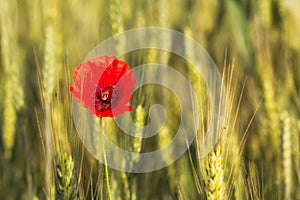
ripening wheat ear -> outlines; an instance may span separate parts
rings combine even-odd
[[[124,31],[121,10],[120,4],[121,6],[121,1],[119,0],[110,0],[109,9],[110,18],[110,22],[112,30],[111,32],[112,34],[113,35],[121,33]],[[117,47],[117,52],[121,52],[125,45],[125,41],[126,42],[123,38],[118,37],[120,38],[115,42],[117,42],[116,49]]]
[[[56,167],[55,179],[56,187],[56,199],[59,200],[66,200],[64,199],[73,200],[79,200],[79,196],[77,179],[75,174],[73,158],[66,153],[63,153]]]
[[[293,182],[292,167],[293,169],[292,158],[292,143],[291,138],[292,140],[291,129],[291,121],[290,117],[286,111],[281,115],[282,126],[282,130],[281,132],[282,136],[283,164],[283,170],[285,189],[285,199],[288,200],[292,199]]]
[[[13,18],[17,17],[17,9],[13,9],[17,7],[17,2],[12,0],[13,1],[2,1],[1,4],[1,46],[1,56],[3,59],[3,63],[5,78],[5,84],[4,90],[5,94],[4,105],[4,109],[3,116],[4,114],[3,127],[3,133],[2,137],[4,149],[4,156],[7,160],[11,158],[12,150],[14,146],[15,140],[15,127],[17,119],[17,112],[23,108],[24,104],[23,84],[21,82],[23,73],[21,73],[21,69],[22,61],[20,54],[20,50],[18,44],[17,31],[17,24],[14,22],[18,22]]]
[[[46,168],[45,175],[46,189],[49,196],[53,195],[54,190],[52,182],[53,182],[53,178],[50,172],[52,171],[52,154],[53,156],[52,147],[51,122],[51,109],[50,104],[51,106],[52,95],[54,87],[54,65],[55,61],[54,46],[54,42],[53,27],[49,25],[46,30],[45,52],[44,59],[44,65],[42,71],[42,85],[43,91],[42,89],[43,100],[45,112],[45,144]]]
[[[135,132],[136,137],[133,138],[133,141],[130,148],[132,149],[130,150],[136,153],[138,153],[141,151],[142,143],[142,137],[141,137],[143,132],[143,128],[145,121],[145,113],[144,108],[140,105],[138,106],[137,107],[135,113],[135,123],[136,129],[134,130]],[[133,165],[137,163],[139,160],[139,156],[132,158]]]
[[[54,88],[54,83],[55,55],[54,36],[54,31],[52,26],[48,26],[46,29],[46,42],[45,47],[44,66],[42,71],[42,75],[43,97],[45,101],[45,104],[50,104],[51,102],[52,95]]]
[[[205,163],[203,175],[204,177],[206,196],[208,200],[228,199],[226,189],[226,184],[224,178],[224,165],[223,160],[224,158],[222,146],[219,142],[214,148],[207,156],[205,159],[204,163]]]
[[[119,0],[110,0],[110,6],[109,4],[110,14],[110,22],[111,20],[112,33],[115,34],[121,33],[123,30],[122,16],[120,14],[121,9],[120,6],[121,1]]]
[[[130,173],[120,172],[114,171],[114,173],[112,173],[111,181],[112,195],[113,199],[137,199],[137,194],[138,190],[135,177],[135,175]],[[135,135],[130,141],[129,144],[129,151],[132,152],[137,153],[132,156],[129,160],[131,161],[123,164],[128,164],[130,169],[134,171],[138,163],[140,158],[138,153],[142,152],[141,151],[142,145],[142,139],[143,129],[145,121],[145,112],[144,108],[140,105],[138,105],[135,110],[135,128],[133,131]]]
[[[241,160],[239,151],[240,152],[243,147],[239,147],[238,142],[238,137],[235,130],[235,126],[239,108],[240,102],[238,102],[238,106],[234,107],[235,97],[236,91],[233,85],[234,66],[233,64],[228,68],[224,68],[222,79],[223,77],[224,88],[226,92],[225,113],[225,121],[217,142],[212,149],[205,158],[200,160],[200,168],[202,173],[205,186],[206,195],[207,199],[211,200],[218,199],[222,199],[226,200],[231,198],[234,187],[246,187],[243,183],[243,177],[240,171]],[[240,198],[242,196],[237,193],[243,193],[244,189],[242,188],[235,188],[236,194],[238,194]],[[232,179],[239,178],[239,182]],[[200,156],[200,144],[198,150]],[[198,140],[200,140],[202,138],[198,137]],[[241,93],[240,100],[242,95],[244,93]],[[240,144],[243,146],[243,143]]]
[[[271,1],[266,1],[262,0],[264,1],[259,1],[258,4],[258,9],[260,13],[261,17],[262,25],[264,28],[269,28],[271,25],[272,21],[271,16],[272,18],[272,14],[271,11],[272,13]]]
[[[293,150],[293,154],[295,157],[295,168],[297,176],[298,184],[296,187],[300,188],[300,152],[299,154],[300,146],[300,119],[296,119],[295,122],[295,128],[292,141],[293,140],[294,141]],[[298,192],[297,194],[298,196],[296,197],[300,198],[300,194]]]

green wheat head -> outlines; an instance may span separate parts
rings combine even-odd
[[[224,157],[222,150],[222,146],[218,143],[213,150],[209,153],[205,159],[205,168],[204,177],[206,196],[208,200],[228,199],[227,193],[226,190],[226,184],[224,174],[224,165],[223,161]]]
[[[56,199],[59,200],[79,200],[79,197],[78,184],[75,172],[74,163],[72,157],[70,156],[65,152],[66,153],[63,153],[58,163],[57,163],[55,176],[56,194]]]
[[[18,45],[18,40],[16,31],[17,29],[17,25],[15,22],[14,18],[17,17],[17,10],[15,10],[17,3],[16,1],[4,1],[0,3],[2,7],[1,10],[1,56],[3,59],[4,75],[4,79],[5,83],[4,90],[5,95],[4,102],[4,109],[3,114],[4,120],[2,128],[3,132],[2,136],[5,153],[4,157],[7,159],[10,159],[15,142],[16,122],[18,117],[19,112],[24,106],[24,94],[23,90],[22,77],[23,73],[21,73],[22,65],[22,59],[20,55],[20,49]]]

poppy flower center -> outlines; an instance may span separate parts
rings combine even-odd
[[[96,89],[95,94],[95,109],[101,112],[111,109],[112,99],[113,94],[114,86],[108,85],[110,86],[103,86],[102,84],[102,86]]]
[[[106,89],[105,91],[101,91],[101,100],[106,101],[109,97],[109,93]]]

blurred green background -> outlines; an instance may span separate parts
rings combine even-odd
[[[160,199],[300,199],[300,147],[299,143],[300,123],[300,12],[300,0],[262,0],[258,1],[242,0],[205,1],[201,0],[90,0],[86,1],[30,0],[1,0],[0,9],[1,16],[0,95],[0,124],[1,128],[0,147],[0,199],[110,199]],[[73,82],[73,70],[98,43],[113,35],[129,29],[148,26],[169,28],[186,34],[202,45],[213,59],[223,75],[228,100],[226,125],[217,145],[205,159],[199,159],[198,154],[205,128],[199,131],[198,136],[188,152],[170,166],[154,172],[142,174],[130,174],[109,169],[107,174],[103,165],[87,152],[78,137],[72,121],[71,96],[68,88]],[[163,90],[164,95],[160,96],[154,87],[145,87],[134,94],[132,116],[136,123],[142,125],[148,122],[147,112],[150,105],[158,102],[163,103],[168,111],[168,122],[161,133],[148,141],[131,138],[117,137],[120,132],[108,118],[106,124],[112,138],[122,146],[137,152],[152,150],[167,144],[172,138],[177,126],[181,110],[172,109],[178,102],[167,99],[173,95]],[[157,62],[165,56],[172,67],[178,70],[191,80],[199,96],[206,96],[205,85],[188,64],[172,55],[158,51],[147,50],[124,56],[132,67],[147,61]],[[202,124],[206,124],[209,116],[206,112],[209,108],[209,102],[203,97],[202,108],[199,112]],[[110,189],[106,184],[105,175],[109,175]],[[185,44],[186,52],[190,48]]]

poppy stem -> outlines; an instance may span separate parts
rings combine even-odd
[[[102,120],[103,120],[100,116],[99,121],[100,130],[102,145],[104,158],[105,174],[106,183],[107,187],[108,197],[109,200],[112,200],[111,196],[111,192],[109,180],[108,168],[107,159],[105,151],[104,143],[103,138],[104,131],[103,128],[103,124]]]

